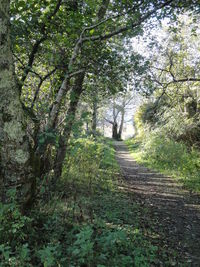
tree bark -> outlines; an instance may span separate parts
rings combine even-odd
[[[94,136],[96,135],[97,125],[97,100],[96,95],[93,100],[93,106],[92,121],[92,132]]]
[[[31,157],[30,148],[26,132],[25,116],[20,99],[17,84],[14,73],[14,64],[11,50],[10,27],[9,14],[10,0],[4,0],[0,2],[0,96],[1,94],[0,101],[0,174],[1,198],[3,202],[9,202],[10,200],[8,193],[9,189],[17,190],[17,200],[20,204],[23,210],[32,204],[35,190],[35,180],[31,165]]]
[[[62,135],[59,140],[59,148],[58,148],[54,167],[55,179],[57,179],[61,176],[62,172],[63,163],[65,158],[67,147],[71,132],[75,117],[78,104],[81,94],[83,90],[83,83],[85,75],[85,73],[82,73],[77,76],[75,83],[72,89],[70,97],[71,99],[67,113],[66,120],[64,131]]]
[[[108,8],[110,1],[111,0],[102,0],[102,3],[98,12],[97,18],[98,16],[98,21],[101,21],[104,17]]]
[[[116,110],[116,103],[114,98],[113,107],[113,115],[112,130],[112,137],[113,139],[118,140],[118,127],[117,120],[118,112]]]
[[[121,138],[123,129],[124,121],[125,112],[124,107],[121,113],[121,120],[119,129],[118,134],[118,140],[119,140],[123,139]]]
[[[70,79],[69,77],[64,79],[56,97],[56,99],[53,105],[52,109],[50,113],[49,121],[48,122],[47,129],[54,129],[56,125],[57,120],[59,113],[62,100],[64,99],[67,93],[70,89]]]
[[[118,140],[118,128],[117,130],[118,127],[117,122],[114,122],[112,126],[112,137],[113,139]]]

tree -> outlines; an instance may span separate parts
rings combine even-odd
[[[1,186],[1,198],[3,202],[9,202],[9,197],[8,193],[10,189],[17,189],[17,198],[24,211],[31,203],[33,199],[35,190],[35,179],[32,166],[32,161],[30,148],[26,132],[26,118],[20,100],[18,88],[14,71],[14,66],[11,48],[10,30],[9,11],[9,0],[4,0],[0,2],[0,19],[1,23],[0,30],[0,91],[1,98],[0,105],[0,145],[1,159],[0,166],[1,174],[0,172]]]
[[[127,112],[129,109],[133,111],[136,102],[136,96],[134,92],[128,91],[124,92],[110,100],[107,109],[106,116],[104,117],[105,121],[112,125],[112,138],[116,140],[121,140],[122,138],[122,134],[124,126],[125,120],[125,116]]]
[[[196,35],[198,32],[197,27],[198,21],[198,17],[195,18],[196,22],[186,14],[179,16],[175,26],[172,24],[165,29],[165,43],[162,38],[157,44],[152,53],[149,53],[151,62],[149,70],[144,79],[143,86],[147,92],[149,88],[148,84],[153,91],[150,102],[143,107],[142,120],[150,125],[152,130],[160,128],[165,129],[165,133],[172,138],[178,140],[182,140],[190,145],[194,144],[199,145],[200,122],[199,113],[199,100],[198,95],[200,78],[199,67],[199,43]]]
[[[55,169],[58,177],[62,171],[62,165],[73,125],[71,118],[75,118],[79,100],[81,100],[83,91],[87,87],[85,83],[89,74],[103,68],[103,63],[109,62],[109,50],[110,44],[116,44],[124,38],[128,39],[136,35],[141,34],[144,23],[153,17],[161,18],[165,16],[173,15],[175,9],[182,10],[186,7],[192,8],[193,1],[158,0],[148,1],[119,1],[99,0],[94,3],[90,0],[82,1],[64,1],[60,0],[42,1],[33,0],[27,1],[23,0],[11,1],[12,18],[11,23],[12,41],[7,36],[9,28],[8,10],[10,1],[1,1],[1,15],[2,19],[1,36],[1,77],[1,87],[3,91],[3,96],[0,101],[0,106],[2,110],[1,122],[1,167],[3,180],[9,179],[8,176],[13,177],[13,187],[17,187],[19,181],[19,195],[23,195],[21,188],[27,187],[27,193],[33,188],[31,163],[37,159],[37,171],[37,175],[41,177],[50,170]],[[20,154],[20,162],[16,163],[12,158],[16,152]],[[15,59],[15,68],[17,80],[14,80],[13,67],[13,62],[11,50]],[[48,164],[48,158],[52,159],[53,164]],[[8,124],[11,130],[12,134],[8,132]],[[114,89],[109,87],[110,93]],[[5,174],[9,168],[9,175]],[[67,120],[62,120],[65,115]],[[97,68],[98,63],[101,67]],[[15,141],[17,132],[18,137]]]

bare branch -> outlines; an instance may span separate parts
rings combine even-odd
[[[113,125],[115,123],[111,121],[104,117],[104,120]]]
[[[176,78],[174,74],[173,74],[171,70],[172,69],[172,65],[170,62],[170,66],[169,70],[155,67],[152,68],[159,70],[160,70],[160,71],[169,73],[172,77],[173,80],[165,83],[161,82],[160,81],[156,79],[152,79],[152,81],[154,81],[160,85],[169,85],[173,83],[177,83],[190,82],[200,82],[200,78],[191,77],[181,78]]]
[[[200,82],[200,78],[191,78],[187,77],[189,78],[175,79],[170,83],[174,83],[173,82],[175,83],[188,82]]]

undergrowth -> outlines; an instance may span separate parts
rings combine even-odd
[[[190,148],[182,142],[178,142],[165,136],[165,135],[154,133],[150,133],[142,138],[135,138],[127,140],[126,142],[130,149],[134,157],[139,163],[143,164],[148,167],[152,168],[161,172],[172,176],[180,180],[186,188],[192,191],[200,192],[200,152],[194,148]]]
[[[62,177],[56,186],[51,186],[51,180],[42,181],[38,195],[38,202],[28,216],[23,216],[13,198],[13,204],[1,205],[0,214],[0,266],[5,267],[9,266],[16,267],[42,266],[47,267],[53,266],[74,267],[94,266],[103,267],[127,267],[134,266],[138,267],[153,266],[158,266],[161,261],[157,254],[162,255],[162,249],[158,249],[151,240],[137,216],[142,212],[145,216],[145,210],[141,210],[128,193],[120,189],[119,184],[123,185],[115,158],[115,152],[110,140],[99,138],[98,140],[88,139],[81,139],[73,140],[67,155]],[[169,256],[166,260],[162,258],[161,263],[165,261],[165,266],[171,266]],[[15,192],[11,192],[11,196],[15,194]]]

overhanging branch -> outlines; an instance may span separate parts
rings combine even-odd
[[[159,5],[142,17],[136,22],[131,24],[131,26],[128,25],[120,28],[116,30],[109,33],[88,37],[86,37],[82,38],[82,42],[92,41],[103,40],[108,39],[114,36],[122,33],[127,31],[128,30],[132,28],[134,28],[140,25],[147,19],[157,11],[162,8],[166,6],[175,1],[176,0],[169,0],[164,3]]]

